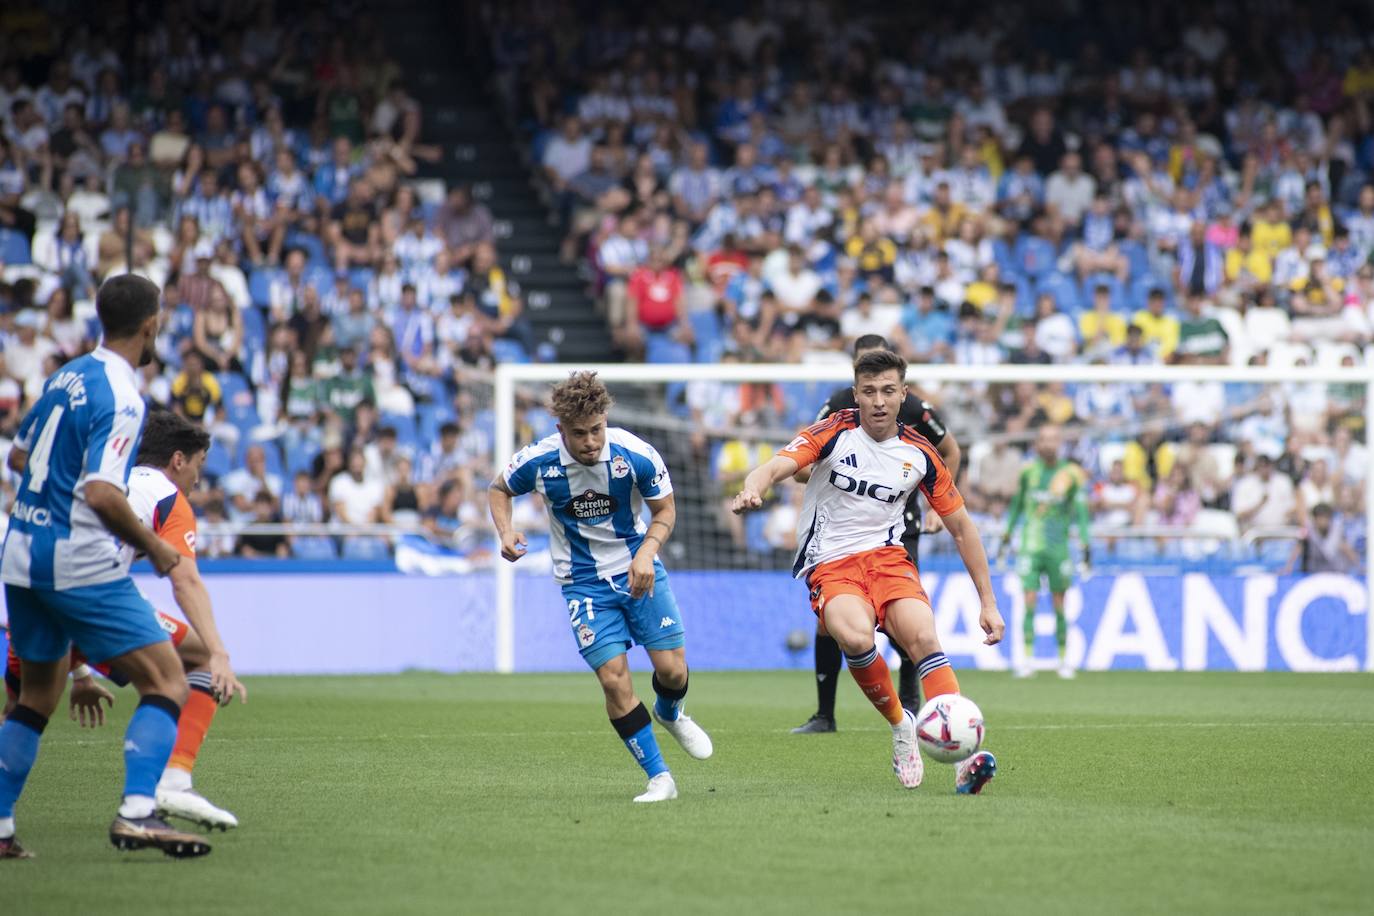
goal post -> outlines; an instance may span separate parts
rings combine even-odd
[[[848,363],[838,360],[819,364],[500,364],[493,375],[494,467],[499,470],[525,442],[517,441],[517,403],[545,400],[550,388],[576,370],[595,370],[617,399],[610,423],[631,429],[666,453],[662,439],[675,440],[693,435],[687,420],[670,415],[664,395],[681,399],[682,387],[707,383],[806,386],[819,393],[853,380]],[[912,365],[907,382],[932,393],[938,404],[946,393],[1029,383],[1038,386],[1146,386],[1194,383],[1222,385],[1226,390],[1283,391],[1284,387],[1321,385],[1359,392],[1363,427],[1357,436],[1367,450],[1374,425],[1374,402],[1368,389],[1374,380],[1374,366],[1196,366],[1075,364],[1071,365]],[[517,577],[532,574],[498,559],[495,571],[495,667],[503,673],[517,670],[518,625]],[[804,423],[796,421],[807,409],[812,417],[824,397],[813,398],[784,423],[774,416],[758,437],[782,444]],[[1365,534],[1362,579],[1362,608],[1350,607],[1350,614],[1374,614],[1374,541]],[[1374,473],[1363,473],[1363,522],[1366,533],[1374,528]],[[1128,533],[1146,545],[1177,535],[1166,525],[1139,526]],[[689,479],[704,481],[706,477],[668,460],[680,501]],[[973,431],[961,429],[957,415],[945,418],[967,453],[981,445]],[[1088,424],[1065,436],[1074,439],[1110,438],[1111,429]],[[717,559],[735,569],[728,536],[724,545],[706,559],[707,567]],[[1366,626],[1365,667],[1374,671],[1374,626]],[[684,555],[681,543],[664,553],[672,570]],[[703,547],[688,545],[687,561],[700,566]],[[1179,419],[1157,415],[1154,422],[1180,424]],[[684,446],[676,454],[703,455]],[[1015,616],[1004,611],[1010,629]],[[557,613],[553,608],[538,608],[539,613]],[[703,505],[712,498],[694,494]],[[1018,441],[1024,443],[1031,433],[1024,433]],[[687,458],[680,465],[703,459]],[[677,531],[670,545],[683,535]]]

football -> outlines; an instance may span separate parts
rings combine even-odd
[[[972,700],[962,695],[952,694],[933,698],[923,706],[917,716],[918,744],[928,757],[938,762],[954,764],[968,758],[980,749],[985,733],[983,714]]]

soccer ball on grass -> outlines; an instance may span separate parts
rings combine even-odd
[[[962,695],[950,694],[936,697],[926,702],[917,715],[917,739],[920,747],[928,757],[939,762],[952,764],[965,760],[980,749],[985,734],[983,714],[972,700]]]

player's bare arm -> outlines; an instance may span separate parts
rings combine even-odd
[[[204,643],[209,655],[207,666],[211,675],[211,684],[216,696],[225,704],[237,693],[242,703],[247,701],[247,688],[237,678],[231,666],[229,655],[217,628],[214,617],[208,590],[198,571],[195,559],[184,557],[169,573],[175,600],[192,628]]]
[[[646,594],[652,596],[656,571],[653,563],[662,545],[670,535],[675,525],[676,513],[674,496],[669,494],[658,499],[646,499],[652,514],[645,536],[632,561],[629,573],[631,597],[638,599]]]
[[[799,469],[797,462],[789,457],[777,455],[754,470],[746,477],[742,490],[735,496],[732,506],[732,511],[738,514],[762,507],[764,495],[777,483],[796,474]]]
[[[84,499],[111,533],[147,556],[160,576],[166,576],[182,559],[181,554],[140,522],[124,494],[118,487],[101,480],[91,480],[85,486]]]
[[[16,474],[22,475],[27,465],[28,452],[16,446],[12,447],[7,459],[7,464],[9,469]]]
[[[502,557],[510,562],[515,562],[525,555],[527,542],[525,535],[513,529],[513,496],[504,481],[497,477],[488,488],[488,496],[489,510],[500,540]]]
[[[995,595],[992,586],[988,561],[976,525],[966,509],[962,507],[943,517],[944,524],[953,539],[963,562],[973,580],[981,601],[980,625],[986,634],[985,644],[994,645],[1001,641],[1005,630],[1005,624],[997,607]]]

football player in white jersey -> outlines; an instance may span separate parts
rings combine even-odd
[[[880,628],[915,660],[926,699],[958,692],[958,680],[941,648],[930,603],[901,541],[905,503],[913,488],[920,488],[952,536],[981,599],[980,623],[989,646],[1000,641],[1006,627],[996,605],[987,559],[976,528],[936,447],[898,419],[905,389],[906,362],[890,350],[874,350],[855,361],[855,409],[843,410],[805,429],[786,448],[749,474],[732,507],[736,513],[758,509],[768,489],[805,467],[812,469],[798,526],[798,550],[792,574],[806,580],[819,625],[839,642],[855,680],[893,728],[893,767],[903,787],[915,788],[924,777],[914,714],[902,708],[887,665],[876,649],[874,627]],[[982,750],[956,767],[956,790],[976,795],[996,773],[992,754]]]

